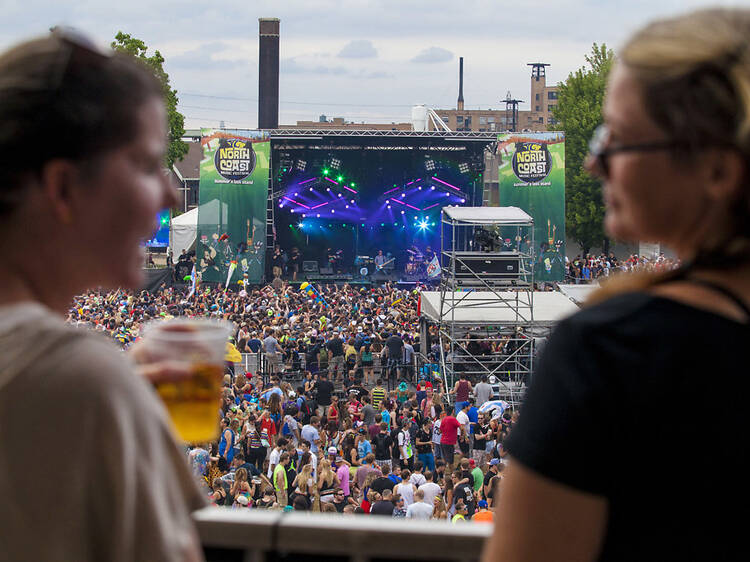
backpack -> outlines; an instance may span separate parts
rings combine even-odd
[[[309,424],[310,419],[312,416],[312,411],[309,404],[307,400],[301,397],[298,404],[299,410],[301,414],[301,420],[303,425]]]
[[[384,459],[389,458],[388,450],[387,445],[387,441],[389,436],[379,433],[375,438],[375,454],[377,459]]]
[[[318,359],[319,369],[322,370],[327,369],[328,365],[328,351],[323,347],[318,354]]]

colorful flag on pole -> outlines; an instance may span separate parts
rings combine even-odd
[[[187,294],[187,299],[189,300],[195,292],[196,288],[196,276],[197,278],[195,265],[194,263],[192,270],[190,278],[191,278],[191,289],[188,295]]]
[[[228,271],[227,277],[225,285],[225,291],[227,290],[232,276],[237,267],[237,262],[235,261],[231,261],[229,266]]]
[[[440,276],[441,272],[441,267],[437,255],[435,255],[432,260],[427,266],[427,270],[428,277],[433,278]]]

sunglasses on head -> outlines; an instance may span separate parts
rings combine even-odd
[[[98,46],[90,37],[71,27],[65,26],[55,26],[51,31],[51,36],[57,39],[67,48],[61,51],[59,59],[56,65],[56,69],[50,81],[50,89],[54,92],[59,89],[74,64],[93,64],[100,63],[112,57],[116,51]]]

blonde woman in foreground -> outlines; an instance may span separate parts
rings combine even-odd
[[[603,111],[604,121],[591,142],[587,170],[603,180],[607,232],[615,239],[658,241],[675,250],[683,265],[674,272],[620,278],[602,289],[585,310],[560,324],[546,346],[521,416],[507,443],[512,460],[504,474],[494,532],[483,560],[723,560],[747,557],[744,522],[727,504],[747,505],[748,440],[744,433],[750,423],[746,350],[750,336],[750,9],[715,9],[655,22],[635,34],[625,45],[612,72]],[[695,418],[690,412],[714,399],[710,416]],[[689,468],[697,450],[705,459],[699,477]],[[636,457],[640,465],[636,471],[628,460]]]

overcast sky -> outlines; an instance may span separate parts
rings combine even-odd
[[[0,27],[0,49],[41,32],[56,24],[72,25],[107,43],[120,30],[139,38],[162,53],[188,127],[216,127],[222,119],[228,127],[257,127],[258,17],[281,18],[280,124],[291,124],[299,120],[317,120],[320,114],[361,122],[409,122],[412,104],[423,103],[436,109],[455,108],[458,86],[458,57],[464,56],[464,96],[466,108],[499,108],[508,91],[525,102],[520,109],[529,108],[529,62],[549,62],[548,83],[557,83],[583,64],[593,42],[605,43],[615,49],[633,30],[653,18],[711,4],[750,5],[750,1],[712,2],[701,0],[528,0],[515,2],[483,0],[224,0],[220,2],[185,0],[122,0],[118,1],[2,0]]]

